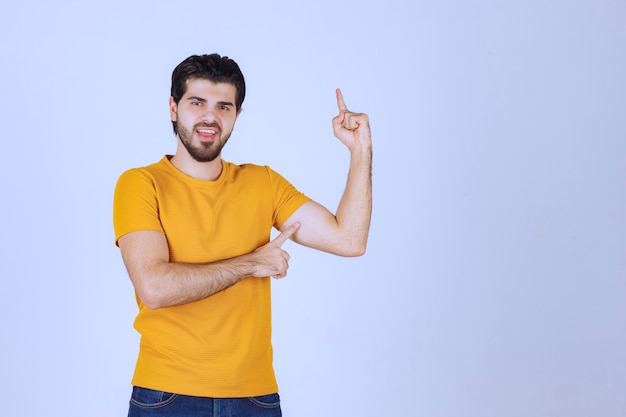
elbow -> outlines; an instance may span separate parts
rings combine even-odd
[[[146,268],[139,271],[129,271],[129,275],[133,284],[138,301],[149,309],[154,310],[172,306],[174,304],[172,294],[167,289],[165,276],[163,270],[155,268]]]
[[[345,235],[342,240],[342,255],[346,257],[358,257],[362,256],[366,253],[368,240],[368,233],[366,232],[364,233],[357,233]]]
[[[152,310],[156,310],[161,308],[166,307],[165,303],[158,297],[151,295],[145,293],[147,292],[137,292],[137,296],[142,304],[148,308]]]
[[[358,257],[363,256],[366,252],[367,246],[366,242],[361,242],[363,243],[355,244],[345,245],[337,254],[341,256],[348,257]]]
[[[160,292],[155,289],[148,286],[144,286],[140,287],[136,287],[135,290],[138,298],[142,304],[152,310],[156,310],[161,308],[168,307],[167,300],[162,296]]]
[[[157,300],[153,300],[149,299],[148,300],[140,298],[142,304],[151,310],[157,310],[165,307],[167,306],[163,303],[162,303]]]
[[[352,251],[348,256],[349,257],[360,257],[366,254],[366,247],[364,246],[362,247],[361,247]]]

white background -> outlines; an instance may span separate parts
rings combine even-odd
[[[345,182],[349,154],[332,135],[330,119],[337,113],[333,89],[341,86],[350,109],[369,113],[375,142],[373,222],[368,253],[360,259],[342,259],[287,243],[292,259],[289,278],[274,282],[274,327],[275,361],[285,416],[508,416],[625,416],[626,407],[626,4],[620,0],[414,1],[211,2],[207,1],[66,1],[62,3],[24,0],[0,7],[2,127],[2,240],[0,244],[2,416],[125,416],[138,340],[132,325],[136,310],[132,288],[112,239],[112,193],[118,175],[126,169],[153,163],[176,148],[167,108],[171,70],[190,54],[218,52],[237,59],[249,85],[243,113],[223,156],[229,161],[268,164],[317,201],[335,209]]]

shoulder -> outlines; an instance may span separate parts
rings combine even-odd
[[[283,178],[281,174],[268,165],[262,165],[250,163],[239,164],[239,165],[233,163],[227,162],[226,164],[230,166],[232,170],[240,173],[244,173],[252,175],[264,175],[270,177],[278,177]]]
[[[232,179],[244,179],[248,180],[252,179],[257,180],[270,180],[277,173],[268,166],[249,163],[239,164],[228,162],[225,163],[228,175]]]
[[[119,177],[118,182],[131,181],[140,181],[149,179],[153,179],[157,177],[167,171],[167,164],[164,157],[163,159],[159,161],[149,165],[141,167],[137,167],[131,168],[123,172]]]
[[[260,173],[264,172],[268,169],[270,169],[268,166],[249,163],[238,164],[231,162],[225,162],[224,163],[229,171],[237,172],[254,173]]]
[[[164,171],[163,162],[161,161],[156,163],[142,167],[131,168],[123,172],[118,179],[115,188],[115,192],[116,196],[125,196],[126,199],[134,194],[144,192],[153,192],[157,187],[158,182],[162,182],[158,179],[163,176]]]
[[[276,171],[267,165],[260,165],[247,163],[239,165],[230,163],[227,163],[227,175],[226,183],[229,185],[239,184],[239,186],[250,187],[260,190],[272,190],[272,193],[280,193],[293,187],[289,181]]]

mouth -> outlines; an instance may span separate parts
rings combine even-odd
[[[204,142],[207,142],[215,140],[215,139],[219,133],[219,128],[213,127],[198,127],[195,131],[200,140]]]

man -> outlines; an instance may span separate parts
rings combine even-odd
[[[245,96],[245,79],[233,59],[213,54],[189,57],[173,70],[169,105],[174,131],[178,138],[176,153],[146,167],[128,170],[119,177],[114,200],[114,221],[116,241],[135,289],[139,311],[134,325],[141,335],[140,350],[134,376],[129,416],[281,416],[280,403],[272,363],[270,290],[270,277],[283,278],[287,274],[289,255],[280,246],[289,239],[306,246],[342,256],[360,256],[365,252],[371,215],[371,169],[372,147],[367,115],[348,111],[340,91],[336,91],[339,113],[332,121],[334,134],[350,151],[350,166],[346,188],[335,214],[305,196],[269,167],[248,164],[239,166],[222,160],[221,152],[232,132]],[[270,242],[271,227],[279,229],[281,233]]]

